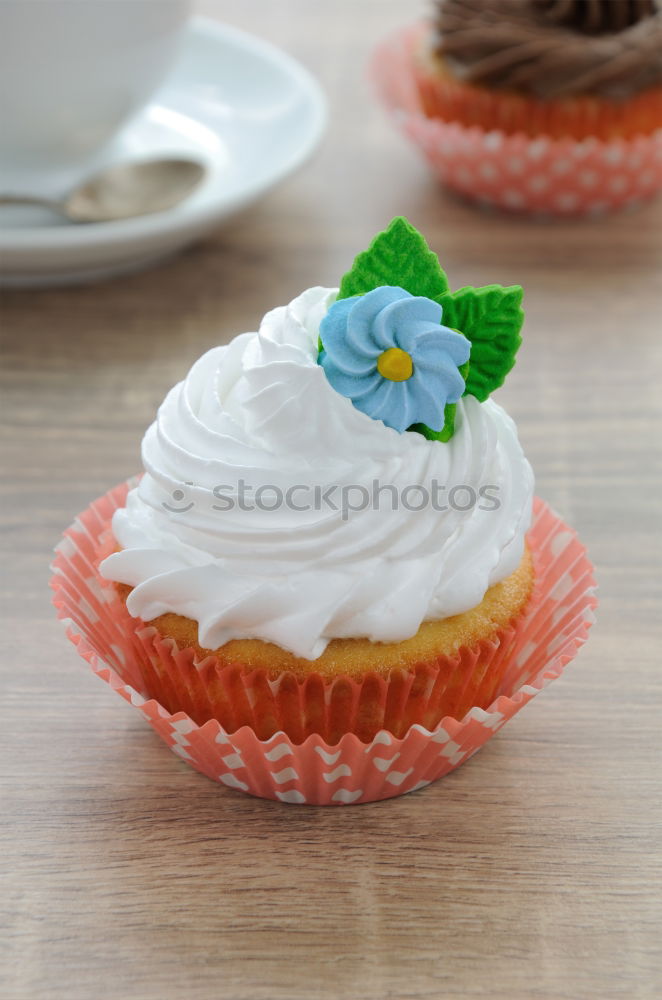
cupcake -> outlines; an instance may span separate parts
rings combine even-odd
[[[418,144],[443,180],[461,193],[489,205],[551,214],[599,213],[649,197],[662,188],[660,133],[662,126],[662,10],[654,0],[438,0],[433,21],[401,32],[379,48],[372,65],[379,92],[405,132]]]
[[[316,731],[333,743],[349,731],[368,741],[382,728],[399,737],[416,721],[430,728],[446,715],[462,717],[472,705],[489,705],[507,667],[507,650],[532,594],[535,571],[524,539],[531,520],[533,478],[510,417],[488,397],[512,366],[520,338],[522,289],[493,286],[450,293],[442,268],[421,237],[405,220],[395,220],[343,278],[339,289],[314,287],[264,317],[258,331],[207,352],[168,394],[142,444],[144,476],[114,516],[99,573],[114,584],[131,617],[149,624],[177,655],[151,659],[143,679],[146,689],[169,710],[184,709],[198,724],[213,716],[230,732],[249,724],[264,739],[281,730],[297,741]]]
[[[445,273],[419,233],[405,219],[395,219],[354,262],[336,288],[313,287],[265,316],[257,330],[205,353],[166,397],[142,442],[143,474],[96,501],[67,532],[54,564],[55,602],[81,655],[144,715],[180,756],[211,777],[235,788],[290,802],[345,803],[383,798],[411,790],[459,765],[564,667],[584,639],[593,605],[591,567],[573,533],[533,496],[533,477],[509,415],[490,398],[514,364],[523,318],[520,286],[449,289]]]
[[[608,140],[652,134],[662,126],[662,15],[654,0],[445,0],[439,0],[433,31],[423,40],[418,56],[418,77],[423,108],[427,115],[483,129],[562,139],[566,137],[582,140],[592,137]]]

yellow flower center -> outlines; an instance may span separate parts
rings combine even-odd
[[[377,360],[377,369],[382,376],[387,379],[398,382],[407,380],[413,375],[413,362],[411,356],[406,352],[398,348],[390,348],[382,353]]]

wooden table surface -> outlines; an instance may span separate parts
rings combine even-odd
[[[11,1000],[114,998],[293,1000],[313,998],[530,998],[590,1000],[654,997],[662,987],[660,952],[660,445],[661,357],[659,277],[662,204],[601,222],[543,224],[480,213],[444,194],[377,108],[363,75],[367,52],[384,32],[414,15],[411,5],[388,0],[315,4],[302,0],[207,0],[202,9],[284,46],[319,76],[330,97],[330,128],[320,150],[298,174],[201,244],[154,271],[92,287],[5,294],[2,305],[4,452],[2,534],[5,553],[2,737],[2,997]],[[218,787],[171,754],[139,717],[86,669],[56,622],[47,587],[50,552],[62,529],[95,497],[139,468],[139,440],[166,391],[205,349],[255,325],[264,312],[314,283],[334,284],[357,251],[395,214],[405,214],[425,232],[455,284],[523,283],[528,319],[519,364],[498,397],[515,417],[541,493],[579,531],[596,564],[601,596],[598,624],[574,665],[467,765],[423,791],[384,803],[339,809],[283,806]]]

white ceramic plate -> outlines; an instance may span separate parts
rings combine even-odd
[[[110,277],[136,270],[169,255],[218,226],[221,221],[252,202],[302,163],[319,141],[326,121],[325,101],[319,85],[296,61],[271,45],[238,30],[203,18],[195,18],[188,27],[177,64],[152,101],[123,131],[95,162],[86,164],[86,172],[107,163],[170,154],[190,154],[204,162],[209,172],[199,188],[178,207],[160,214],[111,223],[72,225],[43,210],[15,206],[0,208],[0,284],[6,287],[45,287]]]

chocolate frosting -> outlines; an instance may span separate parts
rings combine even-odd
[[[567,97],[581,94],[625,98],[662,82],[662,14],[658,0],[438,0],[434,48],[449,64],[456,75],[466,82],[548,98]]]
[[[586,33],[619,32],[654,14],[656,7],[654,0],[532,0],[551,21],[570,26]]]

